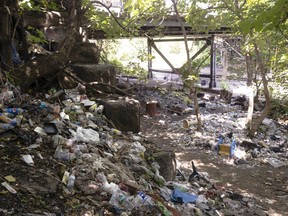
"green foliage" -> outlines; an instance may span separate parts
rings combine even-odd
[[[197,81],[199,78],[199,76],[195,75],[188,75],[187,80],[192,81]]]
[[[138,77],[139,80],[147,80],[148,71],[144,69],[144,68],[140,66],[140,63],[136,62],[131,62],[127,65],[129,66],[123,71],[123,74],[130,75],[132,75]]]
[[[103,50],[101,53],[101,59],[103,59],[105,63],[113,64],[117,69],[118,73],[125,75],[131,76],[135,76],[142,80],[146,80],[147,78],[148,71],[143,68],[143,65],[141,65],[141,62],[147,62],[148,59],[153,57],[147,55],[145,44],[140,40],[135,42],[136,45],[133,44],[131,45],[131,41],[126,39],[127,40],[104,40],[97,45]],[[133,48],[133,45],[135,49],[129,49],[129,51],[118,52],[123,49],[121,48],[130,46]]]
[[[40,6],[36,6],[34,2],[35,1],[29,0],[21,0],[23,1],[19,1],[19,7],[23,10],[33,10],[31,9],[36,10],[40,10]]]
[[[228,90],[229,88],[229,86],[227,82],[222,80],[220,83],[220,87],[221,89]]]
[[[60,6],[57,2],[58,1],[48,0],[36,0],[38,1],[32,0],[20,0],[19,3],[19,7],[23,10],[33,10],[37,11],[44,10],[59,10]]]
[[[266,72],[272,73],[272,77],[282,85],[287,85],[287,46],[288,24],[287,18],[288,10],[288,1],[286,0],[269,1],[265,0],[241,0],[237,1],[223,0],[224,1],[212,0],[208,1],[204,0],[194,1],[191,7],[186,9],[188,15],[187,18],[188,22],[198,31],[205,31],[223,26],[230,27],[234,34],[242,36],[242,50],[243,54],[248,53],[252,56],[252,61],[256,61],[254,48],[256,43],[261,54]],[[233,71],[244,72],[246,68],[241,68],[237,66],[233,68]],[[252,71],[257,72],[256,67]]]
[[[266,8],[259,13],[258,19],[254,21],[255,30],[260,31],[269,31],[275,29],[282,30],[287,32],[287,25],[288,25],[287,21],[288,5],[288,1],[286,0],[278,0],[276,1],[272,1],[268,4]]]
[[[199,79],[199,75],[202,68],[208,65],[209,65],[209,54],[207,48],[204,52],[191,62],[190,62],[192,70],[192,74],[190,74],[189,75],[187,62],[181,67],[180,71],[184,79],[186,83],[187,81],[187,86],[190,86],[192,80],[193,81],[198,81]]]
[[[34,28],[30,26],[29,25],[27,29],[29,32],[29,34],[27,34],[27,41],[30,43],[48,43],[44,34],[42,31],[36,28]]]
[[[240,0],[236,1],[226,0],[177,0],[177,6],[179,11],[184,17],[187,23],[191,25],[196,32],[206,32],[224,27],[230,27],[235,35],[241,35],[243,38],[243,53],[249,52],[253,56],[254,48],[254,43],[257,43],[264,61],[265,69],[272,74],[272,79],[287,87],[287,71],[288,53],[287,46],[288,24],[287,20],[288,8],[287,0]],[[85,15],[91,22],[91,27],[96,29],[105,31],[107,37],[112,38],[127,37],[134,36],[139,34],[139,27],[148,22],[159,24],[163,18],[169,15],[171,9],[166,6],[169,2],[158,0],[123,0],[124,10],[117,23],[105,7],[96,7],[90,4],[90,0],[82,0],[83,8],[90,5]],[[146,75],[146,71],[142,69],[141,64],[137,61],[133,60],[129,61],[131,54],[127,53],[119,57],[110,58],[110,61],[126,73],[139,75],[142,73]],[[39,10],[56,10],[62,7],[56,0],[19,0],[20,9]],[[193,74],[184,74],[186,79],[195,80],[202,66],[209,63],[201,58],[192,61]],[[28,37],[29,42],[36,43],[47,43],[42,32],[36,29],[28,28],[31,33]],[[132,55],[137,57],[142,63],[153,56],[147,56],[146,51],[141,48],[137,54]],[[172,50],[175,54],[180,52],[175,46]],[[128,64],[119,63],[123,60],[128,61]],[[184,73],[187,71],[187,64],[183,69]],[[110,52],[106,48],[104,52]]]
[[[92,27],[98,30],[103,30],[106,34],[106,38],[114,38],[125,37],[138,36],[140,33],[138,28],[148,21],[152,23],[156,23],[164,17],[162,16],[168,15],[163,1],[155,0],[144,0],[140,1],[134,0],[123,0],[124,7],[124,11],[120,14],[120,18],[116,13],[113,18],[106,7],[96,7],[90,6],[86,14],[87,18],[92,21]],[[117,23],[114,18],[114,17],[117,18]]]

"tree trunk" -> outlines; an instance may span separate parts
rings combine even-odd
[[[174,9],[179,23],[180,23],[182,32],[184,37],[185,46],[187,58],[188,73],[191,75],[192,75],[192,68],[189,54],[189,50],[187,37],[185,28],[184,27],[183,22],[180,16],[177,8],[177,4],[175,0],[171,0],[173,4]],[[190,95],[192,95],[194,104],[195,113],[197,120],[197,129],[198,131],[202,131],[202,123],[201,119],[200,112],[197,95],[196,92],[195,81],[193,80],[191,80],[190,91]],[[185,80],[182,81],[185,82]]]
[[[253,137],[260,126],[263,120],[269,115],[271,103],[270,93],[268,87],[268,81],[266,77],[266,71],[262,58],[261,53],[256,43],[254,43],[255,52],[256,56],[256,60],[259,67],[259,70],[260,72],[264,90],[263,90],[265,98],[266,101],[265,106],[259,117],[253,121],[251,128],[249,131],[248,135],[251,137]]]
[[[254,108],[254,99],[253,82],[253,66],[251,56],[248,52],[245,56],[246,62],[247,81],[247,86],[249,94],[249,102],[247,115],[246,124],[247,129],[250,130],[251,128],[253,114]]]
[[[225,47],[223,50],[222,63],[223,69],[222,78],[225,82],[227,80],[228,70],[228,61],[227,54],[227,50]]]
[[[0,3],[0,51],[1,65],[1,69],[8,72],[13,71],[12,51],[12,43],[11,38],[12,34],[11,23],[11,16],[9,8],[6,3],[6,1],[1,0]]]

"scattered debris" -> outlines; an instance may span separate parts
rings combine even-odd
[[[267,214],[260,206],[253,204],[254,199],[250,197],[240,196],[218,187],[206,173],[200,173],[192,160],[192,173],[187,179],[186,174],[176,169],[175,153],[173,151],[160,154],[156,146],[151,143],[141,134],[132,134],[133,130],[120,130],[121,121],[130,121],[137,133],[139,129],[140,110],[147,107],[139,107],[149,101],[157,101],[160,108],[164,109],[177,115],[186,115],[193,110],[193,105],[187,100],[171,93],[144,89],[137,94],[140,104],[136,99],[122,98],[115,100],[93,100],[88,98],[84,91],[79,92],[77,88],[72,90],[56,91],[51,95],[42,100],[30,98],[24,103],[15,101],[19,108],[8,109],[5,104],[1,109],[14,116],[23,115],[22,121],[13,126],[7,116],[1,115],[3,124],[9,124],[14,127],[4,129],[1,139],[1,166],[8,166],[2,174],[4,179],[1,195],[4,199],[0,203],[0,212],[10,215],[24,214],[29,215],[83,215],[89,211],[96,215],[112,214],[131,215],[230,215]],[[244,139],[241,121],[244,115],[223,102],[214,102],[202,95],[201,99],[205,105],[201,107],[203,114],[203,133],[194,131],[196,125],[194,117],[185,116],[185,120],[174,123],[162,113],[156,112],[156,103],[153,103],[153,110],[144,113],[147,119],[155,119],[156,124],[167,129],[167,133],[175,133],[182,134],[172,140],[183,148],[209,148],[210,155],[215,155],[221,159],[228,156],[235,161],[234,165],[238,166],[267,158],[267,162],[276,168],[287,165],[287,150],[281,138],[284,133],[279,130],[269,131],[270,136],[267,140],[265,134],[259,133],[255,140],[248,140]],[[132,119],[124,119],[106,114],[107,108],[113,113],[113,107],[125,107],[130,106],[135,115]],[[6,200],[15,200],[16,195],[23,205],[16,201],[10,206],[5,206]],[[24,203],[29,203],[36,203],[28,209]],[[208,113],[219,110],[223,109],[221,113]],[[20,157],[25,163],[18,163]],[[217,137],[221,134],[219,141],[217,145]],[[262,140],[267,147],[258,142]],[[226,142],[229,148],[223,148]],[[121,118],[126,113],[122,110]],[[5,99],[6,103],[13,98]],[[166,173],[163,167],[170,170]]]

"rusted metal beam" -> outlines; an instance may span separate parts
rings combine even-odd
[[[166,58],[164,54],[160,51],[152,39],[151,42],[151,47],[155,48],[154,49],[160,56],[169,66],[172,70],[173,72],[179,75],[180,75],[180,74],[170,61]]]

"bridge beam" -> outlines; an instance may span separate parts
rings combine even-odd
[[[169,66],[172,70],[172,72],[179,75],[180,76],[181,76],[177,69],[173,66],[173,65],[165,56],[158,48],[152,38],[149,42],[151,47],[157,52],[160,56]],[[151,63],[152,65],[152,62]]]
[[[152,39],[148,38],[147,37],[147,41],[148,55],[148,79],[153,78],[152,67],[152,41],[153,43]]]
[[[217,87],[216,86],[215,72],[216,66],[216,47],[214,41],[214,36],[211,37],[210,54],[210,77],[209,88]]]

